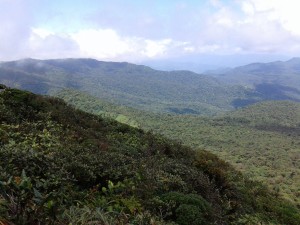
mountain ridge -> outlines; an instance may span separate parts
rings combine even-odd
[[[248,97],[250,90],[244,88],[240,86],[225,85],[217,79],[210,76],[198,74],[188,71],[170,71],[170,72],[154,70],[149,67],[127,63],[103,62],[91,59],[71,59],[49,60],[37,60],[29,59],[27,60],[1,63],[0,80],[7,85],[22,88],[42,94],[49,94],[63,88],[74,88],[105,99],[132,107],[159,112],[168,112],[173,113],[168,108],[179,108],[174,110],[181,112],[181,108],[185,108],[189,111],[199,114],[205,113],[211,111],[212,114],[225,110],[229,110],[235,107],[232,102],[236,99]],[[37,84],[39,82],[45,86],[41,89],[31,89],[29,84],[34,79]],[[14,80],[9,80],[10,73],[7,69],[16,74]],[[20,74],[19,71],[26,72],[26,74]]]
[[[52,94],[64,88],[71,88],[87,92],[92,95],[120,104],[148,111],[180,114],[180,112],[194,114],[216,114],[223,111],[227,111],[265,100],[287,100],[300,101],[300,79],[298,75],[300,71],[300,58],[293,58],[287,61],[281,61],[266,63],[255,63],[230,69],[225,74],[213,75],[198,74],[188,71],[159,71],[146,66],[123,62],[106,62],[88,58],[84,59],[55,59],[47,60],[27,59],[0,63],[0,80],[9,86],[21,88],[41,94]],[[38,83],[42,84],[42,88],[36,88]]]

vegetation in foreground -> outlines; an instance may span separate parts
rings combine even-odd
[[[205,149],[217,155],[231,164],[248,176],[253,179],[261,181],[272,189],[279,195],[292,202],[300,208],[300,144],[299,140],[300,132],[299,126],[300,122],[300,104],[288,101],[272,101],[259,103],[221,116],[211,118],[191,115],[183,115],[179,116],[162,114],[155,114],[109,103],[84,93],[73,90],[63,90],[56,95],[80,109],[88,112],[117,120],[135,127],[138,127],[158,133],[181,142],[196,149]]]
[[[0,94],[0,159],[0,222],[8,224],[204,224],[300,224],[299,210],[275,195],[260,183],[248,180],[226,163],[207,151],[195,152],[189,148],[159,136],[116,122],[76,110],[58,99],[39,96],[28,92],[2,87]]]

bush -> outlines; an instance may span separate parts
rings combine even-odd
[[[176,222],[181,225],[201,225],[208,224],[208,223],[200,208],[194,205],[182,204],[176,209]]]
[[[166,215],[171,215],[169,217],[177,222],[177,223],[185,225],[186,224],[192,225],[209,224],[207,219],[211,218],[211,208],[207,201],[199,195],[195,194],[185,194],[177,192],[171,192],[161,196],[161,198],[166,204],[174,206],[170,210],[170,212],[166,212]]]

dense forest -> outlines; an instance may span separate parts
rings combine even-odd
[[[0,220],[2,224],[202,224],[300,224],[299,210],[262,184],[248,179],[230,165],[209,152],[202,150],[195,151],[174,141],[168,140],[160,136],[105,118],[75,109],[57,98],[40,96],[27,92],[1,86],[0,97],[0,159]]]

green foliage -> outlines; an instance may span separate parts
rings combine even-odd
[[[176,210],[176,213],[177,217],[176,222],[181,225],[199,225],[210,224],[203,218],[203,214],[199,208],[199,207],[192,205],[185,204],[181,204]]]
[[[92,209],[87,206],[80,207],[76,206],[71,206],[69,209],[65,210],[60,219],[59,220],[58,224],[76,224],[80,225],[91,224],[100,224],[111,225],[115,224],[116,221],[115,216],[113,212],[106,212],[104,211],[100,208],[92,208]],[[123,216],[126,218],[126,215]]]

